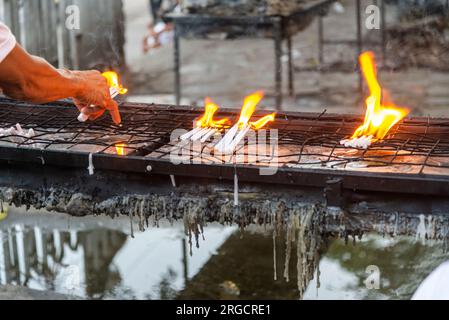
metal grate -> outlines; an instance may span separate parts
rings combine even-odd
[[[328,167],[344,167],[356,163],[366,163],[368,167],[381,167],[398,165],[419,167],[419,173],[428,167],[449,169],[449,119],[434,119],[426,118],[406,119],[391,130],[384,141],[372,145],[366,150],[356,150],[346,148],[339,144],[341,140],[351,135],[362,120],[359,116],[341,115],[329,115],[324,112],[320,114],[310,114],[290,113],[278,114],[276,121],[270,128],[278,129],[278,144],[281,151],[277,156],[279,164],[287,166],[316,165]],[[49,106],[41,106],[2,99],[0,103],[0,128],[11,127],[18,123],[25,129],[33,129],[37,135],[31,138],[21,138],[13,144],[19,147],[30,147],[36,146],[40,149],[59,149],[101,153],[116,153],[112,150],[118,144],[125,144],[126,153],[131,156],[149,156],[156,158],[164,158],[174,147],[183,148],[169,140],[171,133],[176,129],[191,129],[193,121],[202,114],[201,108],[176,107],[164,105],[150,105],[130,104],[122,105],[121,110],[123,121],[121,126],[114,125],[107,116],[103,116],[99,121],[86,123],[77,122],[77,109],[68,104],[60,103]],[[0,144],[11,144],[13,136],[0,136]],[[224,110],[223,114],[237,119],[237,111]],[[216,162],[226,163],[230,158],[215,157]],[[248,151],[248,143],[239,148],[246,148],[245,155],[257,156]],[[201,155],[201,151],[192,154],[192,159]]]
[[[162,144],[169,138],[171,132],[177,128],[190,127],[193,119],[198,115],[193,110],[172,108],[168,106],[154,106],[128,105],[121,108],[122,120],[122,125],[118,126],[114,125],[107,115],[95,122],[80,123],[77,119],[78,112],[76,108],[67,103],[60,103],[49,106],[47,105],[39,106],[26,103],[17,103],[3,99],[0,103],[0,128],[7,128],[19,124],[25,129],[33,129],[36,135],[29,139],[20,137],[6,136],[0,137],[0,142],[7,144],[11,143],[11,137],[21,141],[14,144],[20,147],[31,147],[36,146],[40,149],[60,149],[81,151],[93,151],[97,153],[104,153],[119,144],[124,143],[129,153],[136,155],[142,152],[145,148]]]
[[[36,135],[30,139],[10,136],[0,136],[0,160],[7,160],[36,162],[38,157],[48,165],[87,167],[87,156],[93,154],[96,168],[100,169],[139,172],[145,171],[150,165],[153,173],[179,175],[231,178],[237,170],[244,180],[323,186],[330,176],[338,175],[350,178],[344,187],[393,191],[402,185],[391,184],[391,179],[397,179],[412,192],[449,194],[449,119],[414,118],[406,119],[392,129],[384,141],[372,145],[366,150],[349,149],[339,144],[341,140],[350,136],[363,120],[361,116],[347,115],[300,113],[280,113],[270,129],[278,129],[277,145],[278,153],[267,148],[268,156],[260,159],[248,143],[238,148],[236,153],[245,156],[239,160],[237,156],[225,157],[214,154],[211,141],[192,153],[191,145],[181,145],[176,141],[170,141],[171,134],[176,129],[191,130],[193,121],[203,113],[202,108],[122,103],[121,108],[123,126],[115,126],[106,115],[95,122],[81,123],[77,121],[77,109],[68,103],[63,102],[41,106],[25,103],[19,103],[6,99],[0,99],[0,128],[7,128],[19,123],[25,129],[33,129]],[[170,163],[170,152],[189,147],[192,164],[177,166]],[[273,162],[273,155],[280,171],[272,177],[261,177],[253,169]],[[238,110],[223,109],[218,115],[238,119]],[[125,156],[118,156],[115,147],[119,144],[125,144]],[[366,177],[375,177],[385,182],[380,185],[375,185]],[[208,162],[194,162],[206,153]],[[252,157],[256,160],[248,163],[248,157]],[[413,183],[418,178],[423,184]],[[430,188],[428,183],[434,183],[434,188]],[[267,113],[261,111],[260,116]]]
[[[356,167],[363,164],[365,168],[400,166],[411,166],[417,168],[419,173],[423,172],[426,167],[444,169],[449,169],[449,119],[433,119],[427,118],[405,119],[391,130],[384,140],[373,144],[366,150],[349,149],[339,144],[342,139],[350,137],[356,128],[364,121],[359,117],[345,115],[339,116],[332,115],[326,116],[324,112],[313,120],[308,120],[309,124],[288,123],[284,126],[277,125],[280,130],[279,146],[287,145],[299,148],[298,160],[289,163],[297,165],[306,164],[310,165],[314,164],[331,167]],[[291,159],[293,154],[279,155]],[[316,162],[309,161],[311,156],[317,158]],[[309,157],[307,162],[305,157]]]

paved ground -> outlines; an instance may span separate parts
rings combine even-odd
[[[263,101],[266,107],[275,105],[272,96],[274,85],[274,55],[273,42],[269,40],[238,40],[232,41],[210,40],[183,40],[181,44],[182,50],[182,79],[184,103],[200,102],[205,96],[210,96],[219,103],[229,107],[240,106],[241,99],[250,92],[259,89],[264,89],[269,97]],[[171,44],[146,55],[141,52],[141,42],[149,17],[146,0],[125,1],[128,20],[126,49],[129,66],[132,72],[133,85],[130,99],[137,100],[172,102],[173,82],[173,54]],[[317,72],[295,72],[295,80],[296,96],[285,100],[284,108],[289,110],[312,111],[320,112],[326,108],[330,112],[364,112],[364,108],[357,93],[357,72],[334,72],[321,74]],[[380,78],[384,87],[388,89],[396,103],[410,107],[414,115],[449,116],[448,108],[449,104],[449,74],[426,69],[410,69],[402,72],[381,72]],[[326,38],[339,39],[355,38],[354,7],[352,0],[342,1],[345,11],[338,13],[334,8],[324,22]],[[317,64],[317,26],[316,22],[303,32],[295,36],[294,41],[295,67]],[[325,62],[339,62],[344,61],[354,65],[356,61],[355,49],[344,45],[325,47]],[[389,22],[394,21],[394,14],[391,10],[387,13]]]

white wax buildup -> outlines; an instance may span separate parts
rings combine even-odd
[[[36,136],[36,135],[33,129],[25,130],[22,128],[20,124],[16,124],[15,126],[5,129],[0,127],[0,137],[9,137],[9,140],[14,143],[22,143],[27,142],[27,147],[39,147],[39,144],[33,143],[29,141],[26,140],[28,140]]]
[[[7,129],[0,128],[0,136],[19,136],[27,138],[31,138],[35,136],[35,133],[33,129],[29,129],[28,131],[22,129],[21,125],[19,124],[15,124],[17,125]]]
[[[362,149],[366,149],[371,145],[372,141],[372,136],[363,136],[361,137],[355,138],[342,140],[341,139],[340,144],[345,146],[346,147],[357,148]]]
[[[90,176],[94,175],[94,168],[95,170],[93,163],[93,155],[94,154],[90,153],[88,159],[88,169],[87,167]]]

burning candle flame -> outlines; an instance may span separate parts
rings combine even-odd
[[[249,122],[257,106],[264,96],[263,91],[258,91],[246,97],[243,104],[238,122],[228,131],[220,142],[215,145],[215,150],[227,154],[232,153],[239,144],[245,137],[251,129],[258,130],[265,126],[269,121],[274,121],[275,113],[265,116],[254,122]]]
[[[243,128],[244,127],[248,124],[251,117],[255,111],[256,108],[259,103],[263,98],[264,96],[264,92],[262,91],[258,91],[246,97],[243,104],[240,116],[238,123],[239,128]]]
[[[198,127],[207,128],[218,128],[223,127],[223,125],[227,123],[229,120],[228,118],[224,118],[219,120],[214,120],[213,118],[214,114],[218,111],[219,107],[208,97],[206,97],[205,100],[205,112],[202,118],[201,118],[196,122],[196,126]]]
[[[369,89],[370,93],[369,97],[366,100],[367,109],[364,122],[354,133],[351,139],[359,138],[363,136],[370,137],[372,141],[375,141],[383,139],[391,128],[410,112],[405,108],[399,107],[390,102],[385,102],[381,99],[387,99],[387,93],[383,91],[377,79],[377,75],[374,56],[373,52],[365,52],[360,55],[359,59],[361,68]]]
[[[128,91],[128,89],[123,87],[121,83],[120,85],[118,74],[116,72],[112,71],[109,71],[102,73],[102,75],[105,79],[106,78],[108,85],[111,88],[115,88],[118,92],[118,93],[122,95],[127,93]]]
[[[126,144],[122,143],[118,143],[120,144],[116,144],[115,146],[117,154],[117,155],[122,156],[126,155],[125,154],[125,150]]]
[[[268,122],[273,122],[275,119],[276,113],[272,113],[272,114],[265,116],[257,121],[253,122],[250,122],[251,127],[256,130],[258,130],[265,126]]]

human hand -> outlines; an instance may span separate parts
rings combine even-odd
[[[106,79],[97,71],[69,71],[79,84],[79,89],[77,95],[72,98],[79,111],[85,115],[90,120],[95,120],[101,116],[107,110],[108,110],[115,124],[121,124],[121,117],[119,111],[118,104],[110,97],[110,89]]]

